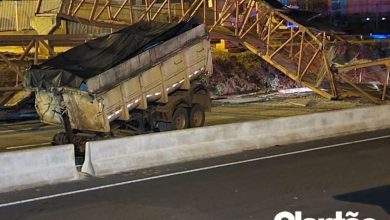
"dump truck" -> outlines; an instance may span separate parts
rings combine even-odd
[[[181,129],[204,126],[205,112],[210,110],[211,104],[209,92],[199,79],[212,72],[211,52],[208,32],[203,24],[198,24],[192,20],[181,22],[175,25],[155,22],[140,22],[112,34],[89,41],[51,59],[37,66],[33,66],[24,74],[23,85],[26,89],[35,93],[35,108],[43,123],[62,125],[64,130],[53,137],[53,144],[74,143],[78,153],[85,151],[83,146],[85,142],[114,136],[120,133],[133,135],[151,132]]]

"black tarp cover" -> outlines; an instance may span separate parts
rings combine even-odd
[[[284,8],[284,4],[283,4],[280,2],[276,0],[262,0],[264,1],[271,6],[276,9],[280,9]]]
[[[87,42],[71,49],[39,65],[33,66],[24,74],[24,87],[30,87],[48,89],[52,87],[59,87],[64,86],[78,88],[83,81],[97,75],[139,54],[144,51],[197,26],[194,20],[182,22],[178,24],[172,24],[156,22],[140,22],[116,32]]]

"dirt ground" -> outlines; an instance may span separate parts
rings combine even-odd
[[[240,122],[258,120],[307,114],[319,112],[338,110],[346,109],[369,106],[373,104],[358,101],[360,100],[347,100],[341,101],[327,100],[315,94],[306,94],[302,95],[295,95],[291,97],[280,97],[272,99],[255,102],[236,104],[222,104],[224,103],[216,104],[214,102],[211,112],[206,113],[206,126],[221,124]]]
[[[366,103],[362,103],[356,100],[344,101],[333,101],[327,100],[314,94],[294,94],[290,95],[284,95],[277,97],[267,95],[260,96],[265,98],[253,102],[252,97],[246,96],[242,98],[237,98],[233,100],[242,104],[228,103],[224,103],[226,100],[220,100],[214,101],[211,112],[206,112],[206,126],[230,123],[267,119],[307,114],[319,112],[345,109],[368,106],[371,104]],[[44,145],[49,145],[54,134],[62,129],[57,126],[51,126],[45,125],[37,121],[26,122],[8,123],[0,122],[0,151],[9,150],[15,150],[38,147]]]

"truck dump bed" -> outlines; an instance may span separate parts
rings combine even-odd
[[[66,110],[72,129],[105,132],[110,132],[110,122],[117,119],[126,121],[131,119],[130,110],[135,109],[147,109],[149,102],[167,103],[169,94],[180,88],[184,90],[190,89],[190,82],[202,73],[212,70],[210,45],[204,25],[195,24],[192,20],[175,25],[150,22],[141,22],[117,32],[91,41],[70,50],[27,71],[24,77],[24,88],[34,90],[36,94],[36,108],[43,122],[53,124],[63,124],[62,114]]]

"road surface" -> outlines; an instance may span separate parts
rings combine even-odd
[[[0,219],[197,219],[273,219],[276,214],[282,211],[302,211],[305,217],[322,217],[335,218],[335,211],[348,211],[359,212],[359,218],[389,219],[390,209],[390,130],[380,131],[285,146],[277,146],[272,148],[245,152],[224,157],[167,166],[99,178],[87,177],[80,181],[15,192],[0,194]]]

